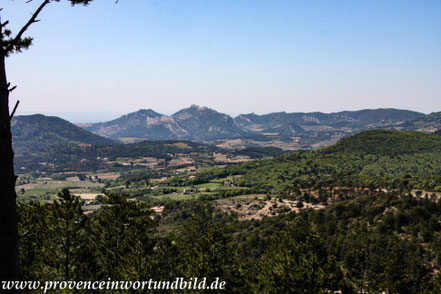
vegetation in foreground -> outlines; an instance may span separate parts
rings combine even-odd
[[[153,278],[166,280],[178,277],[221,277],[226,281],[228,293],[322,293],[340,290],[344,293],[383,293],[439,293],[441,277],[436,274],[441,264],[441,200],[429,197],[416,198],[411,195],[394,192],[366,191],[351,198],[339,200],[322,210],[303,210],[260,220],[240,221],[233,215],[216,210],[209,201],[193,201],[166,205],[161,215],[155,214],[145,202],[128,201],[124,195],[109,194],[103,199],[100,211],[86,216],[83,212],[79,200],[66,189],[59,194],[59,199],[50,204],[27,203],[19,205],[20,252],[22,277],[26,280],[138,280]],[[158,232],[166,224],[173,230]]]

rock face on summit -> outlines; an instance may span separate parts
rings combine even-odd
[[[356,111],[345,111],[332,113],[312,112],[308,113],[298,112],[294,113],[280,112],[258,115],[253,113],[249,114],[242,114],[234,118],[209,108],[193,105],[169,116],[158,113],[150,109],[130,113],[112,121],[81,126],[87,130],[104,137],[118,139],[123,142],[131,142],[139,140],[190,140],[204,142],[228,148],[248,146],[274,146],[292,150],[301,149],[313,149],[331,145],[344,137],[368,130],[379,129],[416,130],[424,132],[434,132],[440,129],[441,123],[439,113],[427,115],[413,111],[393,109],[368,109]]]
[[[181,127],[187,131],[187,139],[200,140],[206,140],[230,138],[237,138],[246,135],[246,132],[237,126],[234,121],[233,118],[225,114],[220,113],[207,107],[200,107],[196,105],[192,105],[191,107],[181,110],[171,116],[178,124]]]
[[[190,107],[182,110],[170,116],[160,114],[150,109],[146,110],[140,110],[136,112],[125,115],[117,119],[107,122],[88,125],[82,127],[87,130],[105,137],[110,138],[133,137],[143,139],[158,140],[175,139],[198,140],[208,140],[220,138],[234,138],[242,136],[248,133],[237,126],[231,117],[206,107],[200,107],[195,104]]]
[[[87,126],[82,126],[87,130],[97,134],[108,138],[133,137],[155,140],[164,140],[185,137],[187,133],[186,130],[181,128],[172,117],[160,114],[150,109],[147,110],[143,109],[132,113],[127,114],[117,119],[108,122],[92,124]]]

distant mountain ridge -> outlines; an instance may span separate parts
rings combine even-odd
[[[322,112],[302,113],[288,113],[284,112],[272,113],[263,115],[249,114],[240,115],[235,118],[235,122],[239,125],[245,128],[257,128],[266,129],[290,125],[302,126],[300,125],[326,125],[334,127],[348,126],[360,124],[381,123],[390,123],[407,120],[413,118],[418,117],[425,114],[417,112],[405,110],[389,109],[377,109],[373,110],[367,109],[366,110],[352,111],[345,111],[327,114]]]
[[[82,124],[80,128],[60,118],[40,115],[20,116],[15,117],[12,122],[13,142],[16,149],[23,146],[34,147],[58,144],[77,144],[105,145],[114,144],[118,141],[126,143],[148,140],[186,140],[212,144],[222,148],[261,147],[278,147],[286,150],[315,149],[334,144],[341,139],[360,132],[377,129],[412,130],[429,133],[439,132],[441,128],[441,112],[434,113],[427,115],[413,111],[393,109],[379,109],[325,113],[318,112],[304,113],[300,112],[296,113],[278,112],[261,115],[253,114],[241,114],[234,118],[228,115],[209,108],[193,105],[179,111],[172,115],[164,115],[149,109],[143,109],[136,112],[130,113],[111,121],[91,124]]]
[[[155,140],[167,140],[185,137],[187,131],[180,127],[173,118],[156,112],[150,109],[141,109],[139,111],[127,114],[112,121],[87,125],[80,125],[85,129],[101,136],[109,138],[132,137],[136,137]]]
[[[368,130],[378,129],[417,130],[412,124],[416,124],[420,120],[424,120],[418,125],[424,124],[426,115],[414,111],[394,109],[368,109],[356,111],[344,111],[332,113],[313,112],[309,113],[300,112],[294,113],[278,112],[261,115],[252,113],[239,115],[234,118],[228,115],[209,108],[193,105],[170,116],[158,113],[150,109],[142,109],[136,112],[130,113],[112,121],[85,125],[80,125],[85,129],[101,136],[128,142],[144,140],[191,140],[215,144],[224,147],[236,148],[242,146],[275,146],[287,149],[313,149],[330,145],[349,135]],[[423,131],[433,132],[440,128],[441,121],[432,119],[429,123],[433,125],[428,129],[421,129]]]
[[[150,109],[146,110],[142,109],[136,112],[130,113],[109,122],[81,125],[84,129],[105,137],[110,138],[133,137],[152,140],[169,140],[174,139],[197,140],[206,140],[224,138],[236,138],[244,135],[248,133],[236,125],[231,117],[206,107],[200,107],[196,105],[192,105],[191,107],[183,109],[170,116],[160,114]]]

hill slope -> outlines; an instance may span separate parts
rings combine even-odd
[[[115,144],[115,142],[106,138],[104,138],[80,128],[69,122],[60,118],[51,116],[46,116],[39,114],[33,115],[26,115],[14,117],[11,123],[11,129],[13,136],[13,146],[16,153],[24,149],[32,150],[32,149],[54,145],[65,144],[73,144],[77,145],[81,144],[92,145],[108,145]]]
[[[412,119],[410,119],[402,123],[400,126],[401,127],[406,130],[413,130],[427,132],[435,132],[441,130],[441,112],[435,112],[427,115],[419,116]]]
[[[410,184],[413,178],[424,177],[414,181],[416,186],[431,189],[441,184],[441,136],[410,131],[401,132],[390,130],[375,130],[357,134],[343,140],[332,146],[312,151],[305,151],[297,152],[267,160],[262,160],[230,167],[228,172],[232,175],[242,174],[234,184],[257,188],[266,191],[288,192],[298,185],[304,186],[319,185],[352,185],[365,186],[375,182],[376,186],[382,186],[395,187],[404,183]]]

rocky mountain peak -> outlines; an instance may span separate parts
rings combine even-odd
[[[200,111],[204,111],[209,109],[208,107],[204,106],[200,106],[196,104],[192,104],[190,107],[190,109],[195,109]]]

